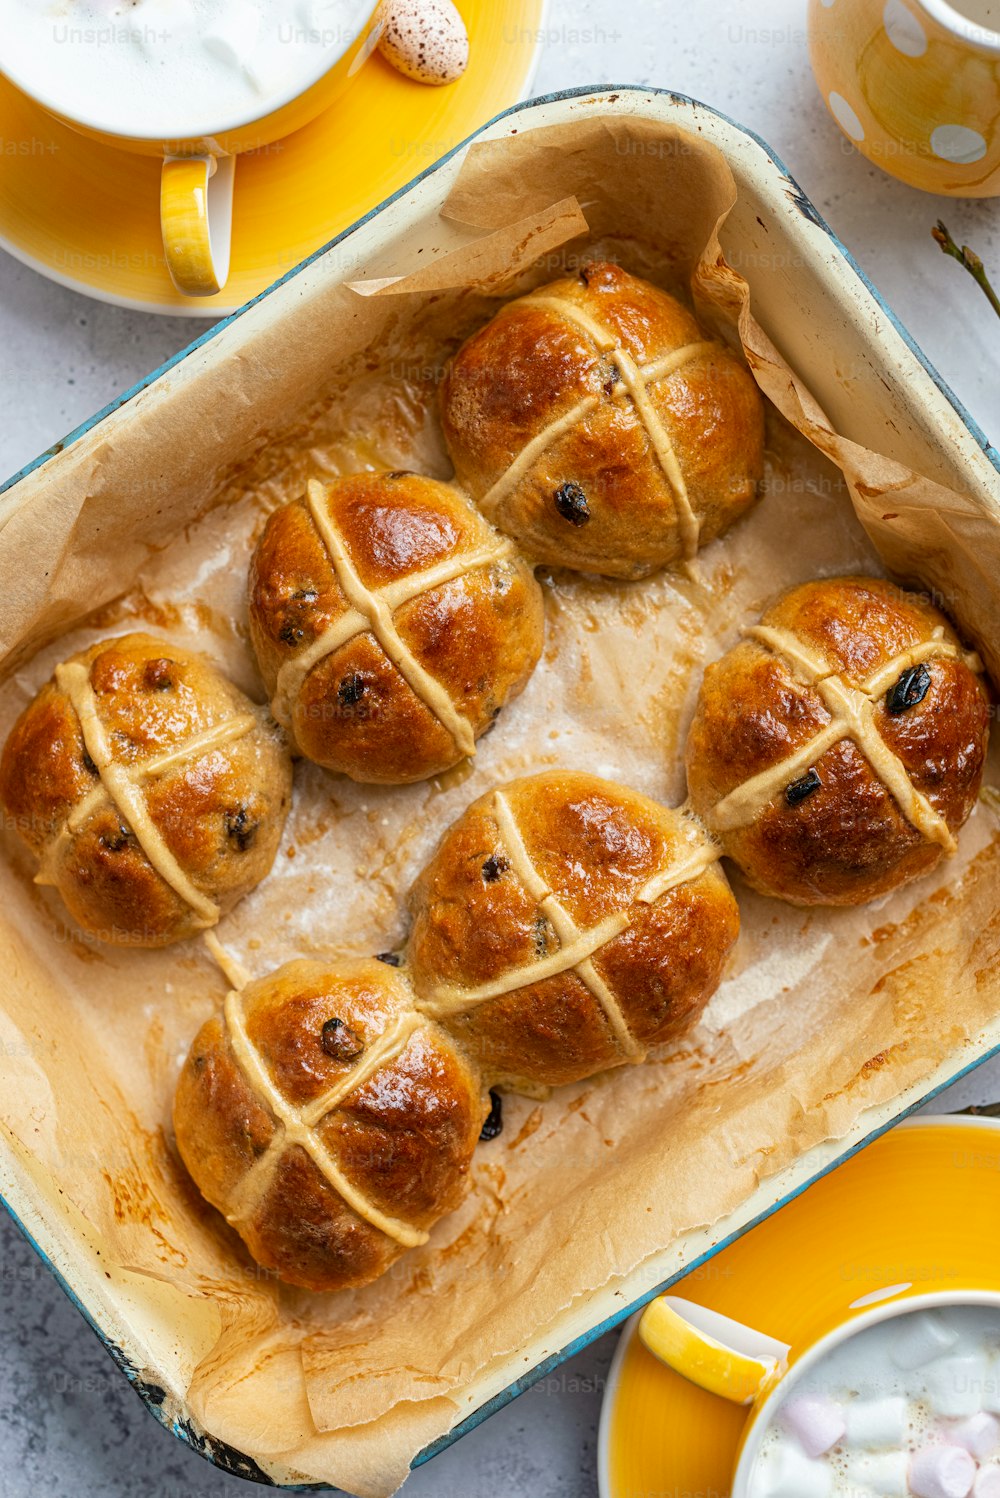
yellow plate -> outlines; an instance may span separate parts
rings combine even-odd
[[[972,1286],[1000,1292],[1000,1122],[984,1118],[915,1119],[891,1131],[671,1289],[675,1292],[794,1346],[825,1329],[850,1304],[885,1287],[910,1283],[920,1291]],[[693,1386],[658,1362],[638,1341],[638,1314],[626,1324],[611,1368],[602,1412],[599,1448],[599,1479],[602,1498],[636,1498],[640,1495],[701,1495],[725,1498],[747,1411]]]
[[[189,300],[175,292],[164,263],[159,232],[159,161],[120,151],[71,131],[0,77],[0,246],[52,279],[105,301],[143,310],[206,317],[219,317],[243,304],[420,173],[493,116],[521,98],[529,86],[540,44],[545,0],[459,0],[471,39],[470,67],[460,81],[443,89],[423,86],[401,77],[376,54],[341,100],[311,125],[263,150],[242,156],[237,163],[231,276],[219,296]]]

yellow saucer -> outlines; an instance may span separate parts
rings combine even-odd
[[[850,1304],[883,1288],[909,1283],[925,1292],[965,1286],[1000,1292],[1000,1122],[984,1118],[920,1118],[898,1126],[671,1289],[790,1345],[800,1344],[826,1328]],[[611,1369],[602,1411],[598,1461],[601,1498],[633,1498],[666,1495],[725,1498],[747,1410],[700,1390],[666,1368],[638,1341],[638,1314],[625,1324]]]
[[[112,148],[70,130],[0,77],[0,246],[49,278],[105,301],[142,310],[205,317],[219,317],[243,304],[420,173],[493,116],[521,98],[529,86],[540,44],[545,0],[459,0],[470,35],[470,66],[460,81],[440,89],[403,79],[376,54],[341,100],[311,125],[263,150],[244,155],[237,162],[231,275],[225,289],[213,298],[187,299],[175,291],[164,264],[159,231],[159,162]]]

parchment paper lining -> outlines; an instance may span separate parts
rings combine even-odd
[[[257,976],[293,956],[383,951],[404,937],[404,893],[444,827],[490,785],[552,764],[589,768],[674,804],[683,799],[682,745],[702,670],[780,588],[815,575],[884,569],[927,582],[997,672],[985,623],[1000,610],[1000,521],[977,504],[838,437],[750,315],[745,282],[724,264],[716,235],[736,192],[724,159],[701,139],[650,121],[617,119],[555,127],[473,147],[445,212],[470,230],[469,245],[433,261],[412,253],[412,276],[376,275],[248,338],[223,377],[196,360],[175,374],[172,407],[140,399],[111,439],[101,427],[40,473],[30,495],[0,514],[0,632],[8,681],[0,692],[0,733],[59,660],[101,634],[139,626],[211,653],[253,697],[264,699],[248,645],[243,591],[248,550],[271,506],[301,491],[306,477],[385,465],[449,476],[433,410],[437,382],[448,354],[505,297],[603,254],[688,296],[714,328],[742,345],[770,401],[767,492],[749,517],[699,556],[695,579],[666,574],[636,585],[559,575],[546,578],[547,647],[541,668],[469,766],[430,784],[391,790],[351,786],[300,764],[293,813],[273,876],[218,929],[221,940]],[[415,1453],[457,1419],[464,1386],[589,1292],[636,1267],[680,1232],[732,1211],[758,1183],[962,1049],[998,1008],[1000,822],[982,802],[941,872],[863,911],[801,912],[754,895],[735,879],[744,928],[732,968],[699,1027],[678,1052],[554,1094],[546,1103],[508,1097],[503,1135],[479,1148],[470,1200],[381,1281],[362,1292],[322,1298],[283,1289],[259,1271],[186,1180],[171,1146],[169,1114],[174,1077],[197,1026],[226,993],[225,979],[195,942],[161,953],[114,951],[83,940],[6,829],[0,915],[8,971],[0,1033],[5,1076],[2,1116],[42,1195],[62,1193],[131,1295],[185,1295],[190,1404],[205,1429],[253,1457],[373,1498],[396,1488]]]

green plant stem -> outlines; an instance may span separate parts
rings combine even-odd
[[[991,283],[979,256],[967,246],[958,247],[943,221],[939,220],[931,232],[933,237],[943,252],[953,258],[967,270],[983,291],[994,311],[1000,316],[1000,298]]]

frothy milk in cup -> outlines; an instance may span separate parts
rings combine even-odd
[[[371,13],[373,0],[0,0],[0,67],[54,109],[116,134],[182,138],[221,131],[308,87],[351,44]]]
[[[749,1478],[749,1498],[970,1498],[1000,1498],[1000,1310],[975,1305],[910,1312],[867,1328],[820,1359],[775,1411]]]

